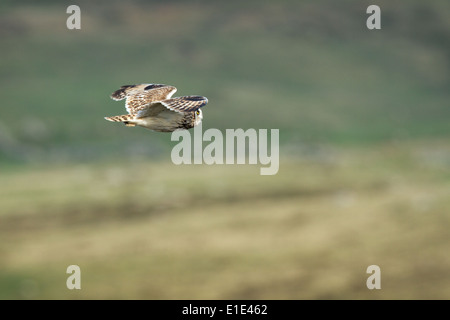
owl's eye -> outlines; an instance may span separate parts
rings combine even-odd
[[[200,111],[198,109],[196,112],[196,115],[200,115]]]

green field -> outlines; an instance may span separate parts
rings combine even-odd
[[[378,1],[382,11],[382,30],[369,31],[365,26],[367,1],[291,1],[245,1],[209,2],[156,1],[150,4],[140,1],[79,2],[82,14],[81,30],[66,29],[67,3],[47,0],[38,6],[30,1],[0,3],[0,94],[2,98],[0,133],[0,299],[448,299],[450,295],[450,125],[450,6],[448,1]],[[125,113],[123,102],[112,101],[108,96],[123,84],[164,83],[178,87],[177,95],[203,94],[210,100],[204,111],[203,129],[280,129],[280,169],[276,176],[260,176],[260,165],[173,165],[169,135],[107,122],[102,117]],[[81,291],[66,289],[66,267],[75,264],[82,269]],[[372,264],[381,267],[381,290],[368,290],[366,268]]]
[[[256,166],[243,165],[239,166],[178,166],[162,163],[133,162],[102,165],[31,169],[3,175],[0,249],[1,255],[0,298],[85,299],[447,299],[450,293],[448,229],[450,225],[449,208],[450,173],[447,169],[450,161],[450,149],[439,144],[415,149],[395,146],[344,152],[331,149],[323,162],[313,158],[283,161],[277,176],[260,176]],[[82,271],[81,290],[70,291],[65,286],[67,266],[77,264]],[[366,268],[374,264],[381,268],[381,290],[368,290]],[[430,161],[427,155],[429,151],[441,153],[443,162]]]
[[[167,135],[150,135],[145,129],[126,130],[122,127],[102,120],[105,116],[125,113],[123,103],[109,99],[109,95],[121,85],[152,82],[176,85],[179,95],[200,94],[208,97],[209,103],[205,109],[204,128],[279,128],[283,145],[304,143],[363,144],[383,141],[446,138],[450,135],[449,117],[450,81],[449,62],[450,12],[447,0],[425,5],[420,1],[410,1],[408,6],[398,3],[383,2],[383,29],[370,32],[365,25],[367,5],[353,1],[345,1],[338,7],[331,1],[320,1],[316,4],[288,1],[256,6],[256,2],[230,4],[184,3],[126,4],[110,1],[108,5],[80,3],[82,10],[81,30],[68,30],[65,23],[68,16],[65,5],[51,2],[42,6],[6,4],[0,16],[3,27],[0,69],[1,93],[4,106],[0,123],[0,160],[16,163],[101,159],[114,157],[125,152],[146,157],[162,155],[169,146]]]

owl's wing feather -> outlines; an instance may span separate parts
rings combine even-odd
[[[136,116],[137,118],[141,118],[155,116],[159,115],[161,112],[165,111],[175,113],[175,112],[169,110],[159,102],[152,102],[143,106],[137,111]]]
[[[181,96],[183,97],[178,97],[170,99],[166,99],[159,102],[170,110],[181,113],[190,112],[195,111],[204,106],[208,103],[208,98],[201,96]]]
[[[161,100],[168,99],[178,90],[173,86],[161,84],[140,84],[138,85],[126,85],[115,91],[111,96],[112,99],[117,100],[121,100],[126,98],[126,102],[125,106],[127,111],[131,114],[137,114],[140,110],[149,108],[152,102],[160,101]]]

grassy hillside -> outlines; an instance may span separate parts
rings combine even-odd
[[[363,2],[345,1],[336,6],[332,1],[307,2],[287,1],[262,4],[254,2],[238,3],[183,2],[129,3],[114,2],[102,3],[79,2],[82,13],[81,30],[67,30],[66,25],[66,4],[50,1],[45,5],[5,2],[0,19],[2,27],[0,72],[2,84],[0,90],[4,106],[0,123],[0,149],[2,158],[14,161],[39,161],[82,160],[127,153],[148,156],[159,154],[168,146],[168,135],[152,134],[141,128],[130,129],[103,121],[103,116],[124,113],[123,104],[109,99],[109,94],[123,84],[152,82],[173,84],[179,88],[178,95],[199,94],[207,96],[210,102],[205,109],[205,127],[230,128],[280,128],[282,143],[294,145],[301,141],[312,143],[352,143],[360,144],[397,139],[440,138],[449,136],[449,57],[450,13],[447,1],[395,3],[382,2],[382,30],[370,31],[365,26],[367,4]]]
[[[2,100],[0,127],[0,299],[433,299],[448,299],[450,292],[449,261],[450,155],[449,143],[450,91],[450,6],[447,0],[395,2],[377,1],[382,11],[382,30],[370,31],[365,26],[369,1],[285,1],[269,2],[145,1],[78,1],[82,14],[81,30],[66,29],[66,8],[72,2],[50,1],[4,1],[0,2],[0,93]],[[170,160],[171,136],[107,122],[102,117],[125,113],[123,103],[108,98],[120,85],[152,82],[178,86],[177,95],[199,94],[208,97],[209,103],[204,109],[203,129],[264,128],[280,129],[280,169],[276,176],[260,176],[260,165],[174,165]],[[66,267],[73,264],[82,267],[82,290],[71,291],[66,288]],[[367,290],[367,267],[374,264],[380,266],[382,290]]]
[[[0,298],[87,299],[353,299],[446,299],[450,293],[448,252],[449,204],[449,173],[447,169],[450,151],[437,144],[432,150],[446,150],[445,162],[430,162],[426,156],[431,148],[425,144],[419,151],[395,146],[341,153],[335,151],[326,164],[308,160],[283,162],[279,175],[272,177],[260,176],[255,166],[184,166],[139,162],[98,167],[82,166],[36,170],[6,175],[0,191],[2,204],[0,243]],[[66,268],[73,263],[81,267],[82,290],[66,290]],[[374,264],[381,267],[382,290],[368,290],[366,268]]]

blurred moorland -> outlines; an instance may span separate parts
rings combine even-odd
[[[79,1],[75,3],[64,1],[3,1],[0,5],[0,92],[2,100],[0,123],[0,299],[448,299],[450,292],[450,214],[450,3],[446,1],[380,1],[382,30],[366,29],[368,1],[285,1],[246,1],[152,1]],[[203,128],[276,128],[280,130],[280,172],[274,176],[259,176],[259,165],[173,165],[170,159],[170,135],[106,122],[102,117],[125,113],[123,102],[114,102],[108,96],[122,84],[165,83],[177,86],[177,95],[199,94],[208,97],[209,103],[204,109]],[[82,271],[82,290],[66,289],[66,266],[78,264]],[[366,267],[379,264],[382,272],[382,290],[367,290]],[[81,7],[81,30],[66,29],[67,7],[73,3]]]

